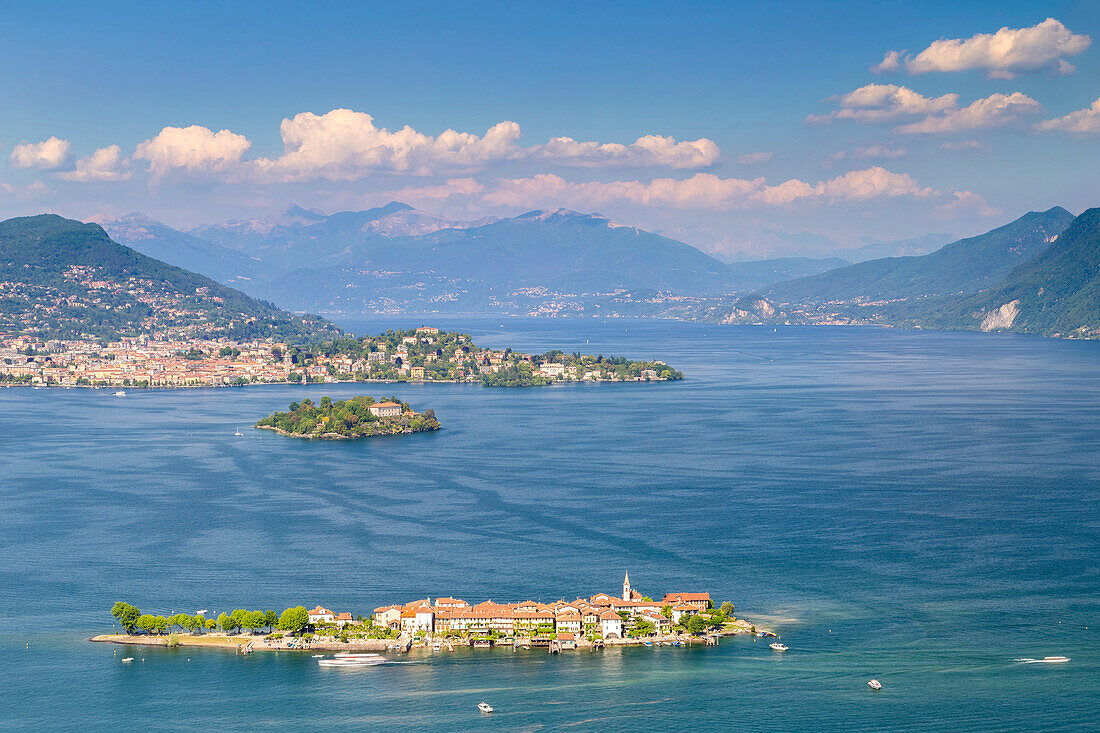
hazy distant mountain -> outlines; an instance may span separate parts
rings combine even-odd
[[[158,221],[137,213],[132,213],[118,218],[92,217],[89,221],[100,225],[113,240],[130,247],[146,255],[207,276],[223,283],[236,285],[243,279],[255,278],[260,262],[242,253],[172,228]]]
[[[880,258],[891,257],[917,256],[930,253],[940,248],[952,240],[952,236],[945,233],[931,233],[922,236],[913,238],[887,241],[864,239],[865,244],[858,248],[842,250],[836,253],[854,263]]]
[[[669,296],[713,296],[745,291],[848,264],[840,259],[787,258],[726,264],[687,244],[593,214],[533,211],[513,218],[450,222],[398,202],[368,210],[327,215],[295,206],[265,217],[227,221],[182,232],[137,214],[102,222],[125,243],[169,261],[215,275],[255,296],[268,298],[293,309],[333,312],[389,312],[407,310],[470,312],[563,313],[611,307],[617,312],[638,312],[625,306],[631,300],[660,303]],[[661,310],[657,304],[645,312]]]
[[[313,335],[336,334],[338,330],[320,319],[304,320],[204,276],[157,260],[111,240],[100,225],[75,221],[51,214],[11,219],[0,223],[0,280],[9,285],[0,301],[0,332],[25,332],[54,337],[104,336],[173,331],[214,338],[245,339],[271,337],[304,340]]]
[[[909,298],[972,293],[1000,282],[1012,269],[1041,252],[1073,221],[1073,215],[1059,206],[1044,212],[1031,212],[1011,223],[981,235],[960,240],[924,256],[876,259],[836,269],[822,274],[781,283],[767,289],[763,294],[769,301],[788,303],[902,300]]]
[[[294,268],[328,266],[348,255],[356,248],[401,236],[419,236],[450,228],[461,229],[485,223],[452,221],[436,217],[399,202],[390,202],[384,206],[356,212],[342,212],[326,215],[296,206],[266,217],[228,221],[194,228],[190,234],[259,259],[270,269],[284,273]]]
[[[996,286],[955,302],[939,304],[912,319],[914,324],[932,327],[990,331],[1005,330],[1039,334],[1100,338],[1100,208],[1092,208],[1084,212],[1044,251],[1016,268]]]

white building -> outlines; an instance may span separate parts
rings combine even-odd
[[[617,638],[622,638],[622,618],[616,613],[612,611],[604,611],[600,616],[600,622],[601,632],[604,639]]]
[[[309,624],[328,623],[333,623],[336,619],[336,615],[330,610],[320,606],[318,606],[308,611]]]
[[[368,408],[373,415],[380,417],[390,417],[400,415],[403,407],[398,403],[389,402],[372,404]]]

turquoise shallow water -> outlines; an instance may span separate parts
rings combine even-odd
[[[0,695],[0,727],[15,729],[296,729],[307,727],[536,730],[740,728],[750,730],[1090,730],[1100,716],[1100,499],[1100,345],[1016,337],[829,328],[734,328],[653,322],[516,321],[450,321],[489,344],[541,351],[551,347],[667,359],[690,377],[678,384],[576,386],[510,392],[449,385],[389,387],[416,406],[434,406],[446,428],[438,433],[349,443],[304,443],[265,433],[234,439],[233,430],[295,399],[372,391],[353,385],[130,393],[124,400],[91,390],[0,390],[0,664],[7,674]],[[441,595],[504,600],[569,597],[617,588],[626,569],[642,592],[702,588],[737,605],[737,614],[769,621],[792,648],[782,656],[748,639],[729,640],[716,649],[634,649],[561,655],[492,653],[422,654],[370,670],[323,670],[306,656],[132,649],[140,661],[123,667],[124,649],[82,641],[110,628],[109,605],[120,598],[160,612],[315,604],[361,613],[389,601]],[[1023,665],[1013,659],[1065,654],[1065,665]],[[474,706],[484,698],[499,709],[492,718],[479,717]],[[402,323],[349,323],[371,331]],[[870,676],[884,681],[879,694],[865,687]]]

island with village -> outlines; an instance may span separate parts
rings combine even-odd
[[[390,330],[376,336],[360,337],[340,336],[306,345],[270,340],[235,341],[222,339],[160,337],[156,334],[119,337],[114,340],[63,340],[0,334],[0,384],[12,385],[122,388],[239,386],[280,383],[403,382],[473,383],[491,387],[530,387],[565,382],[666,382],[682,379],[684,375],[661,360],[639,361],[618,357],[552,350],[539,355],[477,346],[468,334],[425,326],[413,329]]]
[[[95,636],[90,641],[172,647],[199,646],[229,649],[241,654],[255,651],[408,652],[416,648],[450,652],[463,647],[526,649],[542,646],[552,652],[626,645],[662,646],[715,645],[720,637],[744,634],[756,638],[775,637],[776,633],[735,617],[733,603],[715,604],[708,592],[668,592],[657,600],[636,591],[626,573],[620,595],[601,592],[584,599],[501,603],[488,600],[473,604],[455,597],[426,598],[376,607],[370,615],[355,615],[349,611],[333,611],[321,605],[289,607],[282,612],[240,609],[215,614],[205,611],[157,616],[121,601],[110,610],[123,632]]]
[[[419,413],[412,410],[411,406],[395,397],[383,398],[380,402],[369,396],[358,396],[343,400],[323,396],[317,405],[307,398],[290,404],[288,412],[277,411],[257,422],[254,427],[271,430],[286,436],[310,439],[350,439],[382,435],[395,435],[438,430],[441,426],[432,409]]]

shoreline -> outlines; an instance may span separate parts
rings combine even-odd
[[[431,637],[416,643],[407,638],[367,639],[350,639],[346,643],[330,638],[306,640],[294,637],[268,641],[264,635],[188,634],[177,634],[178,647],[201,647],[237,651],[248,646],[251,651],[353,652],[358,651],[406,653],[412,649],[429,649],[436,641],[447,651],[462,648],[478,649],[473,640],[438,637]],[[574,650],[616,646],[638,646],[677,643],[688,646],[717,644],[717,639],[744,635],[779,638],[774,632],[760,628],[755,635],[750,630],[750,622],[739,621],[730,627],[702,636],[670,634],[640,638],[607,639],[594,643],[585,638],[573,641]],[[100,634],[86,639],[90,642],[126,645],[169,647],[169,635]],[[536,640],[521,638],[512,643],[496,642],[491,647],[519,647],[546,648],[555,640],[543,639]],[[563,645],[562,650],[571,650]]]

